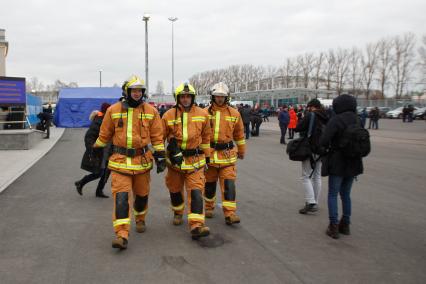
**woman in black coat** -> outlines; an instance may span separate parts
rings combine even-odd
[[[336,115],[331,118],[327,124],[323,134],[320,140],[320,146],[331,149],[322,161],[322,176],[329,176],[329,181],[328,204],[330,225],[327,230],[327,235],[335,239],[339,238],[339,233],[350,235],[349,227],[351,214],[351,200],[350,195],[354,178],[363,173],[363,165],[361,157],[349,158],[343,154],[343,150],[339,146],[339,142],[343,135],[345,129],[349,126],[360,122],[356,112],[357,103],[354,97],[349,95],[341,95],[333,100],[333,109]],[[338,219],[338,214],[337,197],[339,193],[342,200],[342,208],[343,214],[340,222]]]
[[[100,128],[106,111],[110,104],[104,103],[101,108],[101,111],[95,111],[89,116],[92,122],[84,137],[86,150],[83,156],[81,164],[81,169],[85,170],[91,173],[91,174],[85,176],[80,180],[75,182],[76,189],[79,194],[82,195],[82,190],[85,184],[96,179],[100,178],[96,191],[96,197],[105,198],[109,198],[103,193],[103,189],[108,179],[110,172],[107,166],[107,163],[109,155],[109,147],[103,148],[92,148],[99,135]]]

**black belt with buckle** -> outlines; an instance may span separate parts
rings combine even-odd
[[[211,148],[215,149],[216,150],[220,150],[233,149],[234,146],[233,141],[231,141],[227,143],[212,143],[210,144]]]
[[[190,149],[182,150],[182,154],[184,157],[188,157],[202,154],[204,153],[201,149],[197,148],[193,149]]]
[[[113,152],[116,153],[130,157],[134,157],[136,156],[146,154],[144,153],[148,152],[149,148],[146,146],[142,148],[127,148],[114,145],[113,146]]]

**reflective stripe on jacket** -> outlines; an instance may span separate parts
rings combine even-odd
[[[175,169],[183,171],[193,171],[204,167],[206,163],[205,158],[210,156],[210,126],[207,113],[202,109],[196,106],[192,106],[188,112],[184,112],[181,107],[175,108],[175,107],[167,111],[162,117],[164,132],[164,140],[170,141],[171,138],[176,138],[179,147],[184,150],[200,148],[204,153],[204,154],[188,157],[184,157],[184,161],[180,167],[176,165],[173,166]],[[170,166],[172,166],[168,158],[166,160]]]
[[[99,136],[95,144],[96,147],[105,147],[108,142],[112,140],[112,144],[120,147],[129,148],[143,148],[150,144],[157,151],[164,151],[163,136],[163,131],[160,117],[157,110],[149,104],[144,103],[135,108],[128,107],[126,103],[119,102],[109,107],[105,115],[101,128]],[[144,154],[133,157],[129,157],[118,153],[113,153],[109,160],[108,167],[112,170],[128,174],[136,174],[145,172],[151,169],[153,165],[153,157],[150,150]]]
[[[238,152],[244,155],[246,146],[244,126],[240,113],[235,109],[227,105],[220,107],[215,104],[213,104],[210,109],[206,108],[207,112],[209,112],[209,117],[211,129],[210,132],[210,138],[212,143],[228,143],[234,140],[236,145],[233,149],[227,150],[217,150],[211,149],[210,160],[210,166],[218,167],[232,165],[236,163],[237,159],[237,152]]]

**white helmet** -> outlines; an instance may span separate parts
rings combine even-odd
[[[213,96],[222,96],[229,97],[230,95],[229,89],[227,85],[225,83],[221,82],[214,84],[210,91],[210,95]]]

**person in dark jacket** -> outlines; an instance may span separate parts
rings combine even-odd
[[[305,204],[303,208],[299,210],[299,214],[307,214],[310,212],[316,212],[318,209],[318,202],[321,190],[321,165],[320,156],[322,153],[320,145],[320,138],[323,130],[328,121],[328,116],[318,99],[313,99],[307,103],[307,111],[304,117],[297,125],[294,131],[300,133],[300,137],[305,137],[308,135],[310,122],[313,118],[312,132],[309,141],[313,155],[311,157],[302,162],[302,174],[301,178],[305,193]]]
[[[368,129],[378,129],[378,125],[379,115],[380,115],[378,107],[374,107],[370,112],[369,116],[370,118],[369,125]]]
[[[93,148],[94,145],[99,135],[100,128],[102,124],[104,116],[110,104],[104,102],[101,107],[101,111],[93,111],[90,117],[92,122],[85,135],[84,141],[85,141],[86,150],[83,156],[81,164],[81,168],[92,173],[85,176],[80,180],[75,182],[76,189],[78,194],[82,195],[82,190],[85,184],[96,179],[100,179],[96,190],[96,197],[105,198],[109,197],[102,192],[109,177],[110,171],[107,166],[108,158],[110,154],[110,147],[100,148]]]
[[[250,106],[246,104],[245,106],[240,109],[240,114],[242,118],[244,126],[245,132],[245,138],[246,140],[249,139],[250,135]]]
[[[322,175],[329,176],[329,186],[328,199],[329,219],[330,223],[326,232],[331,237],[336,239],[339,238],[339,233],[349,235],[350,231],[349,227],[351,214],[351,201],[350,194],[354,178],[363,173],[363,165],[361,157],[353,158],[349,158],[345,157],[342,151],[338,146],[345,129],[350,125],[356,124],[358,119],[356,112],[356,100],[353,96],[347,95],[341,95],[333,100],[333,108],[336,114],[329,121],[320,140],[320,145],[329,149],[328,154],[323,158]],[[342,204],[343,215],[339,223],[338,216],[337,196],[340,193]]]
[[[366,122],[368,115],[366,108],[363,108],[363,110],[361,112],[359,116],[360,116],[361,125],[364,129],[365,128]]]
[[[280,145],[281,144],[286,144],[285,140],[285,136],[287,131],[287,129],[290,119],[288,112],[288,109],[286,105],[284,105],[278,115],[279,126],[281,131]]]
[[[250,113],[250,117],[252,129],[251,132],[252,136],[259,136],[259,131],[261,123],[262,125],[263,119],[262,121],[261,111],[258,106],[257,108],[252,109]]]

